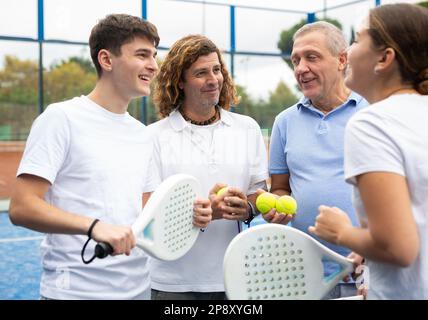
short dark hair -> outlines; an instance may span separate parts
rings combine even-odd
[[[370,10],[369,19],[369,27],[368,32],[376,49],[392,48],[395,52],[397,61],[402,79],[405,82],[411,83],[420,94],[428,95],[428,9],[418,5],[408,4],[400,4],[392,4],[380,6]]]
[[[98,54],[100,50],[105,49],[110,51],[116,55],[121,55],[121,46],[132,41],[133,41],[135,37],[142,37],[153,43],[156,48],[159,43],[160,39],[157,32],[157,28],[151,23],[138,17],[125,14],[111,14],[98,22],[92,29],[89,40],[90,54],[98,75],[100,77],[102,73],[101,67],[98,61]]]

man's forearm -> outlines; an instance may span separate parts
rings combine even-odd
[[[10,218],[13,223],[30,229],[44,233],[80,234],[85,234],[93,220],[91,218],[74,214],[64,211],[49,204],[45,201],[35,196],[29,196],[21,198],[19,201],[12,199],[10,209]]]

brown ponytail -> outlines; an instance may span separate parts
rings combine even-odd
[[[428,95],[428,68],[426,68],[420,72],[418,76],[418,80],[416,84],[416,88],[415,88],[420,94],[424,95]]]

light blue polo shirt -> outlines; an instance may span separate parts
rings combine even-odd
[[[311,104],[309,99],[303,98],[296,104],[280,113],[276,118],[273,127],[270,145],[269,174],[290,174],[289,180],[293,196],[296,200],[298,205],[297,215],[292,222],[292,226],[306,233],[309,226],[313,225],[318,212],[319,205],[335,206],[347,212],[355,226],[359,224],[352,203],[352,186],[346,183],[344,177],[344,137],[345,127],[349,119],[359,110],[369,104],[362,97],[352,92],[346,102],[325,115]],[[345,256],[350,253],[349,249],[336,246],[317,238],[322,243],[340,254]],[[330,275],[338,266],[326,263],[326,275]]]

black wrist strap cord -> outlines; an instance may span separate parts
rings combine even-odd
[[[95,219],[90,226],[87,233],[88,237],[88,238],[83,247],[81,252],[81,256],[82,260],[85,264],[89,264],[90,263],[95,259],[97,255],[94,252],[94,254],[89,260],[85,260],[84,255],[85,250],[89,242],[92,238],[92,231],[94,227],[99,221],[99,219]]]
[[[251,222],[254,218],[256,216],[254,207],[250,201],[247,201],[249,209],[249,215],[247,219],[243,221],[237,221],[238,229],[238,233],[242,232],[241,231],[241,222],[245,224],[248,227],[246,228],[250,228],[250,224]]]
[[[243,221],[247,226],[249,229],[251,221],[254,219],[255,215],[255,209],[253,205],[250,201],[247,201],[249,208],[249,217],[245,220]]]

